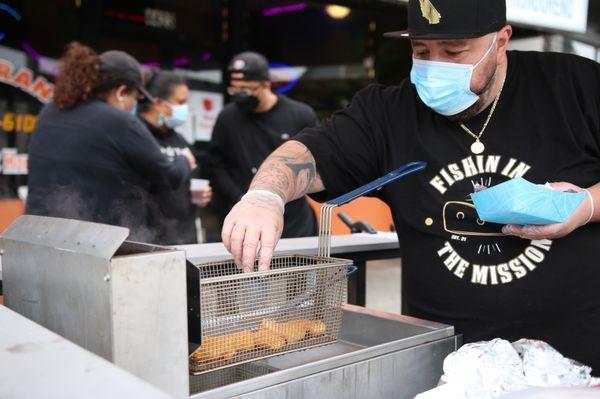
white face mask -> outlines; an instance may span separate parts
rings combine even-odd
[[[490,46],[486,52],[476,64],[463,64],[444,62],[419,60],[413,58],[413,66],[411,72],[411,82],[415,85],[420,98],[429,108],[442,115],[447,116],[455,115],[466,110],[478,101],[479,96],[471,91],[470,86],[473,72],[490,53],[494,46],[497,34],[496,34]]]

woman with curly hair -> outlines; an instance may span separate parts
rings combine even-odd
[[[29,214],[77,219],[129,227],[131,240],[152,241],[155,235],[148,227],[148,198],[151,189],[169,190],[176,189],[184,183],[196,165],[191,152],[184,152],[171,160],[164,155],[149,131],[134,115],[138,97],[152,98],[143,87],[139,63],[128,54],[120,51],[108,51],[99,55],[88,47],[78,43],[71,43],[61,60],[61,66],[56,82],[54,98],[40,113],[29,149],[29,192],[25,212]]]

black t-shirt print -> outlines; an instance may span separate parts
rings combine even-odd
[[[391,206],[398,233],[403,259],[403,286],[408,314],[454,325],[464,336],[466,342],[497,337],[516,339],[524,337],[546,340],[564,354],[600,369],[600,348],[595,339],[600,332],[600,224],[588,224],[562,239],[533,241],[502,235],[499,225],[481,223],[469,198],[476,183],[490,186],[520,176],[538,184],[563,180],[586,188],[600,181],[600,66],[595,62],[563,54],[509,52],[507,78],[502,95],[488,127],[481,139],[487,149],[479,156],[470,152],[473,139],[456,124],[430,110],[422,103],[409,79],[394,87],[370,86],[357,94],[350,105],[316,129],[307,129],[294,138],[306,145],[315,157],[318,170],[328,191],[320,197],[336,197],[411,161],[427,161],[429,166],[426,170],[391,184],[378,194]],[[465,124],[478,132],[488,114],[489,108]]]

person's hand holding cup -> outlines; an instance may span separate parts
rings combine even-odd
[[[204,207],[211,201],[212,195],[212,189],[209,184],[209,180],[203,179],[191,179],[190,183],[191,201],[193,204],[199,207]]]

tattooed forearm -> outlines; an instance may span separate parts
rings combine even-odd
[[[288,163],[287,165],[293,172],[296,179],[300,178],[301,176],[306,174],[306,178],[311,182],[314,180],[316,173],[316,168],[314,163],[291,164]]]
[[[281,196],[287,202],[299,198],[308,193],[320,191],[324,189],[323,184],[316,170],[315,161],[309,150],[301,143],[294,141],[289,141],[283,145],[267,158],[260,168],[250,186],[251,189],[266,189],[274,192]]]
[[[290,190],[291,182],[288,174],[284,167],[282,167],[280,163],[269,162],[268,158],[263,164],[252,181],[250,188],[253,189],[266,189],[274,192],[279,195],[284,199],[288,198],[288,194]]]

